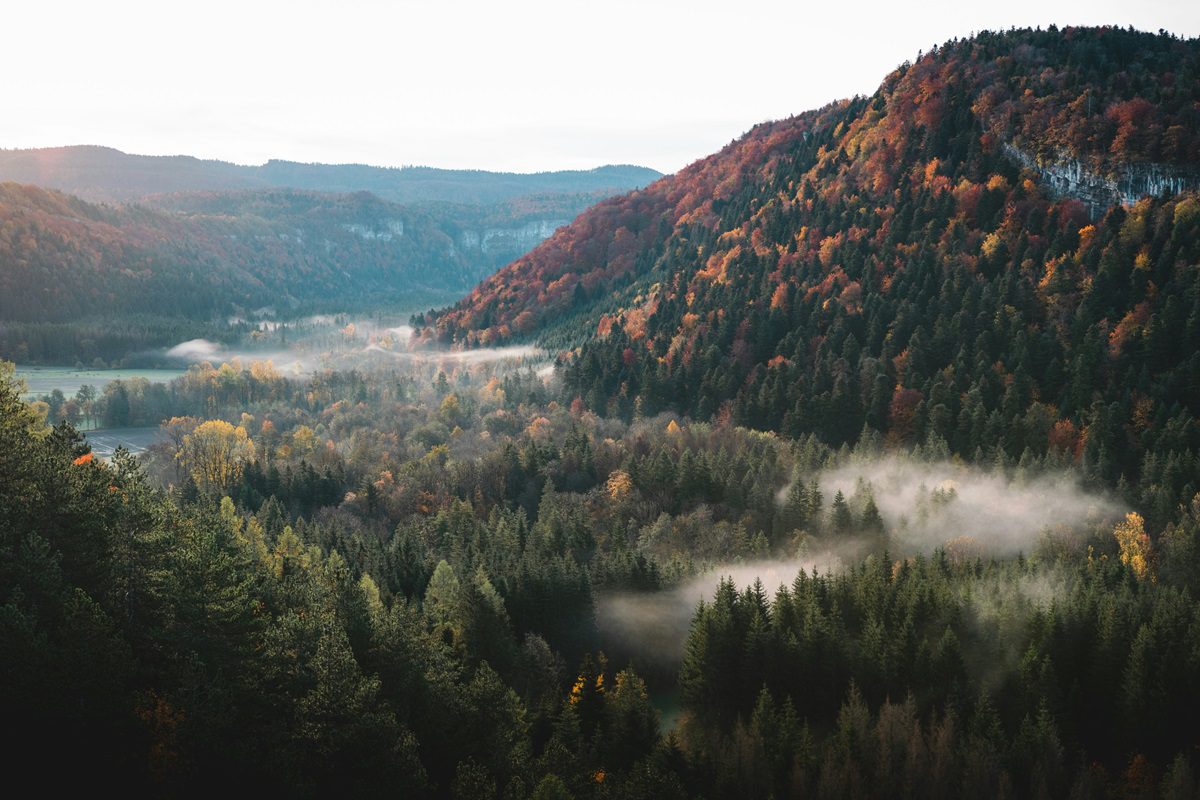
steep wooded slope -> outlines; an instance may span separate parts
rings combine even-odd
[[[427,324],[426,337],[476,344],[533,336],[568,351],[563,377],[589,408],[626,415],[672,408],[702,419],[723,413],[744,424],[795,435],[814,431],[834,444],[855,441],[865,426],[900,442],[936,441],[961,455],[1016,460],[1064,443],[1108,480],[1139,475],[1143,452],[1176,452],[1189,461],[1175,490],[1195,482],[1200,435],[1200,202],[1189,192],[1108,209],[1098,218],[1012,155],[1013,147],[1051,164],[1070,159],[1103,176],[1156,164],[1186,182],[1197,167],[1200,42],[1110,28],[991,33],[947,45],[890,74],[876,94],[757,128],[721,152],[643,190],[601,204]]]
[[[452,252],[452,240],[425,216],[366,195],[324,197],[291,193],[265,198],[258,214],[181,216],[143,207],[116,208],[93,205],[57,192],[7,183],[0,188],[0,318],[9,321],[66,321],[99,311],[111,316],[140,312],[196,317],[267,305],[281,306],[376,291],[384,301],[444,288],[471,279],[470,266]]]
[[[541,322],[588,306],[593,296],[670,260],[673,271],[703,271],[714,254],[730,252],[739,243],[734,234],[750,232],[765,217],[787,213],[774,227],[812,236],[811,221],[840,203],[862,206],[886,222],[909,194],[951,192],[964,222],[976,230],[1002,220],[996,213],[1013,197],[986,187],[992,175],[1017,179],[1021,164],[1072,167],[1097,178],[1117,178],[1152,169],[1175,178],[1175,188],[1200,188],[1200,48],[1197,43],[1114,28],[1008,32],[950,43],[889,75],[875,95],[759,126],[718,153],[648,187],[602,203],[544,245],[494,277],[453,308],[436,316],[440,337],[466,341],[505,339],[539,329]],[[982,220],[973,212],[983,191],[991,191]],[[779,242],[788,252],[801,255],[795,242]],[[837,233],[826,220],[823,232]]]
[[[132,313],[203,318],[266,305],[278,308],[421,304],[454,296],[535,244],[554,226],[564,224],[586,204],[586,199],[526,198],[493,206],[395,205],[364,192],[342,195],[291,191],[186,193],[153,197],[147,205],[116,207],[92,204],[71,196],[30,186],[0,183],[0,321],[61,322],[99,313],[112,318]]]

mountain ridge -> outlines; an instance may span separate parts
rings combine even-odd
[[[721,151],[645,189],[603,202],[445,310],[417,317],[422,340],[467,347],[533,339],[561,352],[560,375],[585,408],[626,418],[668,411],[802,437],[815,432],[837,447],[877,433],[900,445],[931,441],[970,460],[982,442],[1004,441],[998,457],[1017,464],[1025,452],[1045,454],[1049,439],[1065,435],[1074,454],[1110,480],[1139,473],[1138,458],[1158,447],[1171,426],[1200,451],[1200,198],[1191,192],[1109,207],[1097,219],[1079,199],[1057,193],[1004,153],[1008,143],[1044,158],[1064,148],[1094,171],[1164,162],[1189,175],[1200,163],[1198,140],[1200,41],[1103,28],[1005,32],[952,42],[887,76],[877,93],[757,127]],[[1146,409],[1159,409],[1154,423],[1143,418]]]
[[[420,166],[384,167],[353,163],[328,164],[272,159],[260,165],[244,165],[186,155],[155,156],[131,154],[102,145],[78,145],[62,147],[0,150],[0,181],[11,181],[58,189],[93,201],[120,202],[138,201],[150,195],[188,191],[221,191],[290,188],[341,193],[367,190],[393,202],[418,202],[495,203],[527,195],[553,193],[576,194],[614,193],[661,178],[658,171],[634,165],[604,165],[588,170],[564,170],[529,173],[515,173],[480,170],[454,170]]]
[[[0,355],[26,362],[120,361],[142,348],[158,346],[183,330],[202,330],[248,308],[274,307],[281,313],[359,310],[372,307],[406,311],[451,300],[507,262],[524,253],[596,201],[659,175],[640,168],[602,167],[595,170],[524,175],[464,171],[299,165],[276,161],[257,169],[187,157],[131,157],[107,147],[22,151],[15,155],[45,162],[43,171],[17,170],[18,177],[63,187],[0,181]],[[140,332],[98,345],[96,331],[106,329],[101,317],[118,319]],[[0,178],[11,174],[13,151],[0,151]],[[273,170],[271,180],[254,177],[261,169]],[[398,203],[380,194],[411,198]],[[134,324],[131,315],[151,318]]]
[[[761,178],[774,168],[771,162],[753,163],[765,150],[801,149],[814,130],[809,121],[820,117],[831,125],[856,126],[833,131],[822,155],[810,147],[806,168],[796,179],[840,182],[839,188],[876,194],[894,190],[899,176],[890,166],[906,159],[894,143],[901,142],[911,150],[937,150],[932,176],[948,182],[959,161],[980,150],[990,157],[1007,144],[1021,148],[1033,158],[1049,160],[1066,151],[1102,175],[1118,163],[1137,164],[1154,160],[1194,174],[1200,162],[1200,99],[1197,95],[1197,41],[1109,28],[983,33],[971,40],[955,40],[888,75],[874,96],[841,101],[787,119],[760,124],[719,152],[698,161],[656,185],[652,199],[644,189],[599,205],[566,231],[500,273],[452,308],[437,315],[433,333],[442,340],[497,341],[528,334],[535,328],[528,321],[514,326],[521,312],[557,303],[559,295],[516,298],[506,283],[519,284],[524,275],[537,282],[543,274],[594,291],[597,272],[613,271],[609,258],[603,265],[586,255],[574,262],[588,231],[596,231],[604,215],[613,216],[609,238],[641,231],[634,207],[677,229],[697,221],[714,222],[712,207],[756,167]],[[1161,100],[1157,106],[1131,91],[1132,84]],[[1030,78],[1017,68],[1018,62],[1039,71]],[[1104,113],[1074,113],[1094,105]],[[834,120],[838,109],[855,111]],[[556,314],[570,309],[555,304]]]

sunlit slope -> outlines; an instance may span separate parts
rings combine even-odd
[[[835,444],[856,440],[865,425],[902,444],[939,436],[964,457],[984,456],[996,441],[1013,462],[1061,438],[1108,477],[1134,473],[1146,448],[1200,446],[1194,423],[1200,404],[1200,204],[1194,194],[1200,162],[1200,42],[1112,28],[991,33],[947,44],[888,75],[876,93],[758,127],[720,152],[642,190],[603,203],[425,324],[429,339],[475,344],[533,337],[568,352],[562,375],[587,408],[626,415],[669,409],[795,435],[814,432]],[[1162,195],[1129,201],[1128,192]]]

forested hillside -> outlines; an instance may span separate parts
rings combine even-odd
[[[335,302],[349,305],[411,303],[464,290],[533,243],[516,235],[525,224],[550,220],[565,223],[588,203],[588,197],[529,197],[500,206],[396,205],[366,193],[331,195],[286,190],[242,193],[196,193],[162,196],[145,205],[116,207],[92,204],[54,191],[3,183],[0,190],[0,316],[9,321],[61,321],[75,319],[103,308],[108,315],[151,311],[195,318],[262,306],[290,307]],[[486,231],[513,233],[490,248],[478,246]]]
[[[282,316],[318,311],[409,310],[457,296],[508,261],[528,250],[599,197],[583,195],[529,196],[491,205],[393,204],[365,192],[343,195],[281,190],[254,192],[193,192],[158,196],[141,205],[106,206],[36,187],[0,183],[0,355],[22,362],[71,363],[97,353],[114,361],[141,350],[203,335],[229,317],[265,307]],[[120,332],[101,320],[123,319]]]
[[[642,191],[601,204],[429,322],[427,337],[470,344],[534,337],[568,349],[562,368],[567,386],[595,411],[626,416],[672,409],[702,420],[725,414],[738,423],[795,436],[814,432],[836,447],[874,429],[898,445],[938,439],[963,457],[987,458],[995,446],[1013,463],[1067,440],[1086,469],[1114,482],[1138,483],[1172,462],[1170,490],[1155,502],[1165,512],[1200,485],[1195,457],[1200,445],[1200,202],[1194,194],[1144,200],[1091,219],[1081,201],[1053,193],[1007,154],[1003,145],[1079,159],[1100,170],[1119,171],[1150,160],[1196,170],[1200,44],[1114,28],[993,33],[951,43],[890,74],[876,94],[759,127],[718,153]]]
[[[326,311],[404,310],[446,302],[539,243],[594,202],[660,177],[655,171],[634,167],[604,167],[589,171],[511,174],[417,168],[393,169],[270,162],[262,167],[245,167],[184,157],[160,158],[132,156],[103,148],[63,148],[27,151],[0,151],[0,177],[35,185],[0,184],[0,355],[25,363],[72,363],[97,357],[111,363],[188,338],[221,336],[225,318],[263,307],[280,316]],[[105,322],[116,318],[125,324],[119,333]]]
[[[101,310],[110,315],[151,312],[201,318],[259,306],[301,304],[316,298],[351,297],[364,291],[378,293],[380,301],[452,287],[486,271],[452,252],[452,238],[427,217],[365,195],[337,197],[284,193],[260,199],[250,214],[214,213],[184,217],[144,207],[117,208],[95,205],[52,191],[4,183],[0,200],[0,258],[6,267],[0,274],[0,317],[7,321],[58,322],[76,319]]]
[[[131,795],[203,795],[229,784],[309,796],[399,790],[412,797],[646,798],[812,796],[1098,796],[1117,790],[1174,799],[1194,796],[1199,633],[1200,501],[1174,510],[1165,526],[1124,510],[1129,500],[1082,489],[1066,443],[1014,467],[998,462],[984,469],[948,464],[944,447],[891,448],[876,435],[839,454],[813,436],[794,441],[726,424],[689,424],[666,416],[623,424],[562,403],[531,371],[491,373],[488,368],[330,371],[291,379],[261,363],[196,367],[167,387],[142,380],[109,383],[90,413],[126,424],[166,416],[162,440],[138,464],[125,455],[102,464],[66,423],[50,431],[40,417],[65,411],[51,402],[25,407],[0,373],[0,710],[23,738],[9,750],[21,775],[51,746],[77,769],[39,778],[48,789],[87,779],[121,784]],[[780,582],[746,580],[768,568]]]
[[[467,342],[524,336],[564,314],[588,312],[573,328],[581,333],[599,312],[619,311],[640,320],[661,300],[682,300],[693,314],[708,310],[704,300],[739,300],[729,311],[766,312],[778,287],[806,292],[833,274],[835,287],[872,277],[882,294],[889,290],[882,282],[921,256],[932,256],[939,268],[961,265],[989,282],[1005,267],[1048,255],[1039,246],[1051,244],[1055,220],[1074,227],[1080,208],[1066,199],[1056,204],[1048,187],[1026,186],[1013,149],[1047,164],[1076,162],[1100,175],[1118,175],[1153,165],[1200,187],[1200,84],[1196,79],[1200,61],[1196,41],[1111,28],[996,32],[946,44],[889,75],[875,94],[758,126],[723,150],[650,187],[604,203],[435,319],[437,336]],[[738,298],[706,297],[733,276],[747,280],[752,293]],[[1034,250],[1013,250],[1023,232]],[[978,270],[979,255],[986,255],[993,270]],[[940,241],[947,231],[962,233],[962,240]]]

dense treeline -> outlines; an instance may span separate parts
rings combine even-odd
[[[961,796],[1092,797],[1118,781],[1139,796],[1152,796],[1160,779],[1166,796],[1189,796],[1196,786],[1188,762],[1200,700],[1195,684],[1200,627],[1193,573],[1175,585],[1139,579],[1118,560],[1091,558],[1083,566],[1028,562],[952,562],[940,551],[932,558],[896,562],[873,558],[838,576],[804,574],[770,596],[759,583],[740,592],[726,582],[696,616],[681,677],[685,700],[694,711],[694,740],[712,760],[715,779],[729,781],[717,794],[735,795],[751,780],[752,796]],[[1189,513],[1187,525],[1195,530],[1199,506]]]
[[[577,656],[573,638],[586,637],[591,595],[586,576],[555,543],[551,533],[504,513],[484,527],[470,510],[449,509],[435,521],[450,542],[467,543],[457,569],[443,560],[425,575],[423,558],[403,548],[424,546],[402,530],[396,537],[397,569],[377,574],[390,579],[417,570],[406,594],[382,588],[338,554],[300,537],[336,530],[335,524],[288,526],[273,496],[256,515],[245,515],[228,498],[217,503],[210,491],[195,501],[171,500],[150,488],[138,464],[120,454],[110,466],[96,461],[69,427],[44,428],[6,376],[0,383],[0,515],[3,705],[6,720],[23,735],[12,751],[14,765],[36,765],[48,749],[71,757],[74,775],[103,783],[118,781],[132,793],[193,794],[236,781],[243,786],[302,793],[401,791],[409,796],[527,796],[541,782],[542,797],[562,783],[554,774],[593,785],[604,780],[601,766],[626,769],[657,747],[655,717],[641,682],[629,671],[613,677],[600,662],[585,661],[588,686],[565,692],[562,660],[537,632],[517,636],[511,621],[563,636],[561,648]],[[514,563],[521,581],[503,600],[488,578],[481,551]],[[70,782],[72,775],[40,775],[42,786]],[[512,536],[529,539],[526,554],[512,548]],[[495,546],[482,549],[478,538],[495,530]]]
[[[912,551],[880,515],[869,484],[846,496],[821,488],[823,469],[875,460],[887,443],[875,433],[840,453],[809,436],[796,442],[727,425],[682,424],[662,417],[627,424],[559,404],[531,372],[349,371],[290,380],[259,364],[242,370],[200,367],[161,390],[162,411],[176,414],[145,464],[175,489],[157,496],[127,459],[111,467],[69,462],[83,451],[67,431],[18,436],[14,451],[54,447],[44,479],[73,487],[81,476],[99,475],[94,490],[136,492],[151,545],[121,563],[153,578],[174,630],[170,638],[142,616],[123,623],[121,603],[100,604],[138,668],[117,674],[131,686],[105,713],[131,727],[109,738],[126,767],[174,792],[207,774],[308,791],[344,785],[331,771],[352,766],[363,783],[408,775],[412,793],[519,797],[559,778],[574,796],[865,795],[991,793],[1054,796],[1126,784],[1170,797],[1189,796],[1194,698],[1200,510],[1191,503],[1147,534],[1140,517],[1125,539],[1113,536],[1113,522],[1085,523],[1075,536],[1042,540],[1029,531],[1027,559],[991,561],[986,540],[953,542],[937,552]],[[662,739],[646,687],[625,662],[605,662],[600,650],[612,649],[665,690],[660,657],[596,630],[596,610],[613,591],[639,597],[689,579],[711,565],[827,550],[846,552],[848,569],[800,576],[781,588],[723,584],[695,616],[680,675],[684,721],[674,738]],[[194,615],[176,582],[218,553],[235,561],[200,591],[256,610],[251,618]],[[1073,451],[1057,445],[1045,456],[994,471],[1033,484],[1074,462]],[[937,487],[908,514],[914,524],[956,498]],[[198,556],[178,540],[193,528],[225,543]],[[153,657],[211,671],[186,676],[140,663]],[[74,555],[64,543],[62,562],[110,569],[103,554]],[[87,522],[115,535],[131,523],[99,515]],[[59,618],[22,618],[22,630],[54,630]],[[945,444],[915,450],[917,462],[945,459]],[[169,763],[147,760],[167,747],[153,736],[170,736]],[[63,677],[53,672],[35,690],[50,693]],[[36,421],[13,410],[4,416],[36,429]],[[9,604],[28,616],[23,587]],[[66,505],[86,510],[97,498],[89,494]],[[4,585],[22,588],[33,573],[20,573]],[[217,646],[223,650],[174,652],[175,647]],[[113,578],[87,578],[97,594]],[[25,477],[5,483],[30,492]]]

